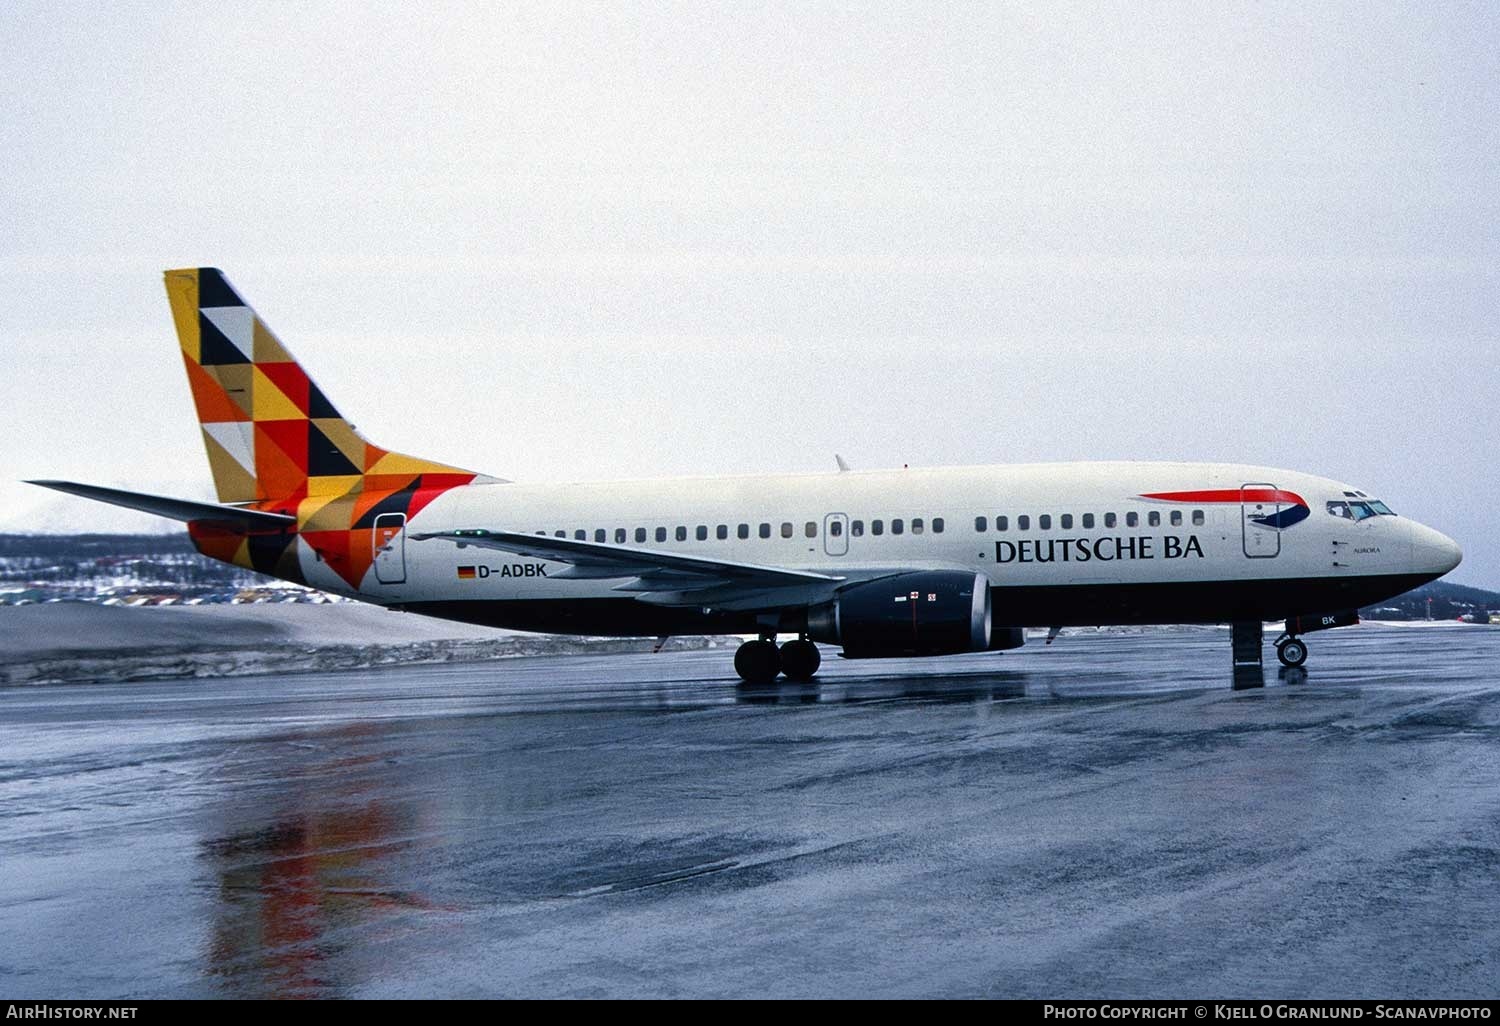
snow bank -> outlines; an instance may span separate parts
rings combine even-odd
[[[0,608],[0,684],[93,682],[321,671],[392,665],[501,659],[521,656],[650,651],[652,639],[579,638],[510,632],[392,612],[373,606],[352,603],[177,607],[113,607],[81,603],[60,603]],[[666,647],[676,649],[715,647],[737,643],[733,638],[674,638]]]

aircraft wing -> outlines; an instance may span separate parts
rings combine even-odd
[[[295,527],[297,520],[295,516],[222,505],[171,498],[58,480],[32,480],[27,483],[180,521],[213,524],[246,531],[275,531]]]
[[[569,565],[565,570],[549,575],[556,579],[624,579],[614,590],[634,593],[637,600],[660,605],[711,605],[726,609],[757,609],[809,603],[833,594],[846,578],[806,571],[733,562],[632,547],[496,530],[474,529],[412,534],[412,540],[444,539],[458,545],[492,549]]]

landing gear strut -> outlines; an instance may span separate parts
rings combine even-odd
[[[772,683],[780,672],[796,683],[812,680],[821,663],[821,656],[815,644],[803,637],[787,643],[778,649],[772,637],[763,637],[757,640],[746,642],[737,650],[734,661],[735,670],[745,683],[752,685],[764,685]]]

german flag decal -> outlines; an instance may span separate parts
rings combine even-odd
[[[457,577],[461,580],[472,580],[476,578],[476,567],[471,565],[457,567]]]

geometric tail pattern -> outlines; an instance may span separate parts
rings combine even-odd
[[[472,482],[478,475],[450,466],[385,450],[365,440],[341,415],[270,330],[216,268],[197,268],[165,271],[166,289],[219,500],[298,516],[296,529],[245,533],[190,523],[189,533],[205,555],[290,580],[302,581],[298,550],[298,538],[352,586],[357,587],[374,558],[374,517],[392,511],[412,516],[443,491]]]

